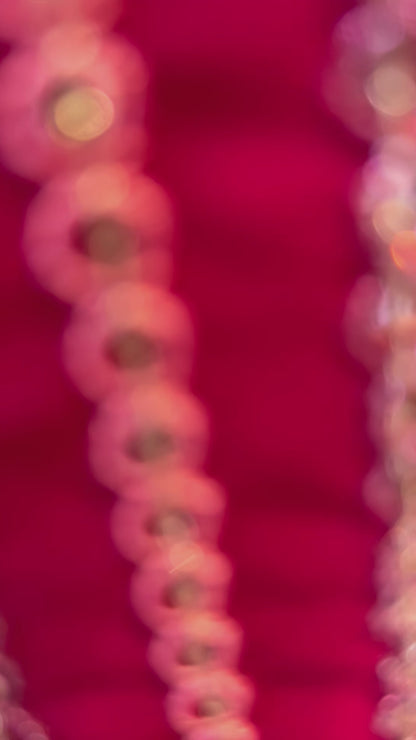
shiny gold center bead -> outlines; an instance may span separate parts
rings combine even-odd
[[[55,130],[59,135],[72,142],[83,143],[95,140],[108,130],[114,121],[114,106],[109,97],[102,91],[92,86],[80,84],[63,88],[50,97],[48,108],[49,120]]]

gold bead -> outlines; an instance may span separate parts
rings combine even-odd
[[[64,88],[51,97],[48,108],[49,118],[54,130],[61,136],[73,142],[83,143],[95,140],[108,130],[114,121],[114,106],[109,97],[103,91],[88,85],[79,85],[77,86]]]

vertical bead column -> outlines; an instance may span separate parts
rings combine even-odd
[[[374,629],[392,644],[394,654],[379,665],[379,675],[386,692],[375,719],[375,730],[385,737],[406,740],[416,737],[416,558],[415,494],[416,472],[416,418],[415,413],[416,367],[416,16],[413,4],[406,1],[372,0],[361,5],[343,18],[337,30],[338,61],[328,87],[330,100],[355,132],[367,139],[371,146],[355,202],[359,223],[368,239],[374,259],[375,275],[362,280],[353,295],[349,310],[349,334],[353,350],[357,351],[377,369],[369,399],[370,429],[380,452],[380,467],[369,475],[365,488],[367,501],[392,524],[381,547],[376,572],[378,603],[371,618]]]
[[[90,429],[90,459],[97,478],[119,496],[111,519],[115,542],[135,566],[132,587],[132,605],[154,634],[148,655],[153,666],[169,686],[167,701],[168,720],[181,737],[193,740],[257,740],[257,733],[247,719],[253,693],[249,682],[236,671],[241,641],[240,628],[225,615],[227,588],[233,569],[216,544],[224,503],[224,491],[201,471],[209,436],[207,413],[187,387],[192,358],[193,328],[185,306],[169,290],[171,257],[168,249],[173,217],[165,193],[140,170],[144,143],[142,119],[147,74],[142,59],[126,41],[108,30],[119,6],[112,0],[69,0],[34,3],[30,0],[5,0],[0,11],[0,34],[17,43],[0,70],[0,150],[7,166],[42,185],[29,210],[24,229],[24,249],[29,264],[43,286],[73,306],[70,322],[64,335],[63,354],[69,374],[84,395],[97,402],[97,412]]]

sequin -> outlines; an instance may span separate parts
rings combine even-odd
[[[79,301],[106,286],[128,279],[153,284],[166,284],[170,279],[171,259],[168,249],[172,220],[170,208],[164,193],[153,181],[124,165],[114,163],[89,166],[80,174],[68,174],[54,179],[40,192],[31,205],[25,225],[24,246],[29,264],[43,285],[64,300]]]
[[[134,606],[144,622],[158,631],[183,614],[188,615],[196,614],[201,611],[218,609],[223,607],[231,573],[230,564],[224,556],[212,548],[192,543],[183,543],[168,551],[156,553],[148,557],[144,567],[134,575],[132,587],[132,598]]]
[[[90,428],[90,459],[97,477],[115,490],[119,490],[134,480],[142,480],[151,472],[172,471],[177,465],[194,468],[202,462],[206,449],[208,428],[206,414],[196,399],[171,382],[152,383],[131,393],[117,393],[107,399]]]
[[[399,117],[411,112],[416,104],[416,84],[414,80],[410,69],[402,64],[396,64],[389,62],[385,62],[376,68],[370,77],[366,84],[366,91],[369,99],[373,106],[381,113],[388,116]]]
[[[64,357],[69,374],[84,394],[92,398],[98,398],[116,389],[134,387],[138,381],[159,380],[166,378],[181,380],[189,376],[193,335],[190,318],[183,304],[168,293],[133,282],[119,282],[116,286],[106,289],[93,299],[80,303],[75,311],[64,338]],[[164,430],[156,427],[136,436],[134,429],[126,442],[129,456],[140,461],[156,459],[174,442]]]
[[[104,27],[108,27],[115,19],[120,9],[121,3],[117,0],[58,0],[8,0],[0,0],[0,37],[12,40],[27,40],[35,38],[43,31],[58,24],[88,19]]]
[[[169,547],[178,540],[194,540],[199,539],[213,544],[217,539],[224,507],[225,496],[220,486],[208,478],[191,470],[175,468],[172,472],[153,474],[138,485],[130,485],[120,490],[121,498],[112,511],[111,524],[114,539],[123,555],[138,564],[143,557],[157,549]]]
[[[259,740],[259,736],[253,725],[238,718],[233,718],[228,720],[212,723],[208,726],[196,728],[187,735],[187,740]]]
[[[373,214],[373,223],[375,231],[385,243],[389,244],[393,237],[399,232],[413,230],[416,226],[416,213],[413,207],[405,202],[398,199],[391,199],[382,202],[375,207]]]
[[[173,727],[179,732],[189,732],[195,730],[200,726],[214,726],[218,721],[227,722],[239,716],[245,717],[250,709],[252,701],[252,689],[250,683],[231,671],[222,670],[203,673],[184,681],[168,695],[167,709],[169,718]]]
[[[166,625],[152,642],[149,649],[149,660],[160,677],[168,683],[179,684],[183,679],[203,670],[211,670],[223,668],[232,668],[236,666],[241,646],[241,630],[235,622],[219,614],[203,611],[187,615],[182,615],[180,620]]]
[[[115,35],[101,36],[96,27],[82,24],[54,27],[35,45],[25,46],[12,52],[0,67],[0,147],[5,162],[19,174],[39,181],[59,171],[80,167],[103,158],[139,156],[144,133],[136,114],[144,93],[146,77],[142,60],[127,42]]]
[[[410,275],[416,278],[416,232],[412,231],[402,231],[397,233],[391,242],[390,249],[392,259],[397,268]]]

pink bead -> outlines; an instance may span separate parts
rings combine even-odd
[[[0,705],[14,704],[20,700],[23,690],[23,680],[18,667],[16,664],[2,653],[0,653]]]
[[[198,674],[183,683],[169,693],[167,700],[167,710],[168,718],[174,729],[181,733],[200,732],[204,729],[213,728],[241,716],[245,716],[249,713],[253,697],[252,688],[248,681],[239,675],[226,670]]]
[[[402,673],[402,666],[398,657],[394,656],[388,656],[379,663],[377,667],[377,674],[384,687],[391,692],[396,692],[403,688]]]
[[[354,53],[377,56],[385,54],[398,46],[402,41],[404,37],[403,29],[393,8],[389,9],[384,3],[366,3],[348,12],[342,19],[338,25],[336,33],[337,40]]]
[[[378,368],[381,360],[388,347],[388,334],[386,328],[380,323],[378,309],[382,294],[381,282],[372,275],[366,275],[357,281],[351,292],[346,306],[344,324],[345,322],[345,336],[349,352],[371,369]]]
[[[0,150],[5,163],[20,175],[37,180],[42,180],[66,168],[74,169],[105,158],[139,154],[143,146],[143,131],[138,119],[146,82],[146,74],[143,62],[134,48],[115,34],[101,36],[94,25],[76,24],[55,27],[38,40],[36,45],[18,48],[9,55],[0,67]],[[82,102],[83,117],[79,118],[79,98]],[[78,103],[71,100],[78,95]]]
[[[208,726],[197,728],[193,730],[186,736],[186,740],[259,740],[259,735],[253,724],[234,718],[227,721],[215,723]]]
[[[48,740],[48,737],[43,727],[27,712],[19,706],[12,705],[5,708],[0,720],[3,719],[4,725],[6,731],[5,740]]]
[[[133,482],[121,489],[119,493],[124,500],[149,508],[157,507],[161,508],[174,502],[178,506],[189,506],[197,517],[216,517],[223,514],[225,493],[223,489],[217,482],[203,474],[185,467],[175,467],[175,469],[166,471],[152,471],[143,484]]]
[[[198,539],[208,542],[214,542],[218,536],[224,507],[224,493],[217,483],[199,474],[185,469],[175,471],[150,476],[143,484],[130,486],[120,492],[123,498],[113,509],[111,523],[114,540],[123,555],[134,562],[139,563],[144,556],[156,550],[168,547],[180,539],[192,541]]]
[[[383,698],[380,702],[374,722],[374,728],[377,733],[386,738],[394,738],[402,736],[400,718],[401,704],[399,696],[391,694],[383,697]]]
[[[386,738],[396,738],[398,737],[407,739],[413,737],[416,718],[416,704],[414,690],[409,693],[401,695],[390,694],[386,696],[381,700],[376,718],[376,731]]]
[[[134,575],[132,583],[132,599],[133,605],[142,620],[155,631],[159,631],[170,622],[181,618],[181,616],[204,611],[218,610],[224,608],[227,590],[231,576],[231,567],[227,558],[216,550],[192,543],[178,543],[165,552],[160,552],[148,557],[143,563],[141,569]]]
[[[195,468],[201,464],[205,456],[208,437],[208,423],[206,412],[196,398],[172,383],[161,382],[146,384],[131,393],[116,393],[103,403],[90,428],[90,461],[98,479],[116,491],[131,482],[145,479],[149,473],[173,470],[177,466]]]
[[[171,257],[167,248],[171,234],[172,220],[170,205],[162,189],[152,180],[135,172],[131,167],[114,162],[105,162],[89,166],[81,172],[71,173],[53,179],[40,192],[30,206],[25,224],[24,237],[24,248],[29,265],[43,286],[64,300],[77,301],[102,288],[122,280],[137,280],[149,283],[168,283],[171,271]]]
[[[363,169],[360,204],[364,211],[370,212],[379,201],[387,198],[398,197],[412,200],[414,179],[414,169],[416,157],[416,149],[415,140],[408,131],[404,130],[394,135],[385,135],[376,140],[374,147],[374,153],[369,158]]]
[[[160,635],[151,642],[149,650],[149,660],[152,666],[162,679],[171,684],[180,683],[197,673],[225,668],[235,668],[239,655],[242,637],[241,630],[235,622],[218,614],[206,612],[202,612],[184,616],[170,623],[162,630]]]
[[[387,416],[385,427],[386,445],[396,473],[403,474],[407,471],[413,470],[416,460],[416,420],[414,417],[412,405],[408,405],[399,399],[396,404],[392,405]]]
[[[387,0],[389,4],[406,29],[406,32],[414,36],[416,35],[416,10],[414,0]]]
[[[404,698],[413,696],[416,689],[416,673],[414,665],[414,660],[415,644],[412,644],[407,650],[403,650],[402,657],[395,657],[391,656],[385,659],[379,664],[377,672],[387,691]]]
[[[7,0],[0,0],[0,37],[12,40],[26,40],[37,37],[41,32],[59,23],[66,22],[71,22],[88,19],[107,27],[112,23],[120,9],[120,0],[58,0]]]
[[[100,293],[97,297],[83,302],[76,308],[64,337],[64,353],[65,363],[70,376],[83,394],[92,399],[100,398],[112,391],[123,388],[133,388],[140,382],[172,378],[181,381],[189,375],[193,335],[190,317],[184,305],[169,293],[134,282],[121,282]]]
[[[416,616],[415,612],[416,600],[416,589],[414,585],[412,588],[408,588],[404,594],[399,595],[395,603],[387,606],[384,610],[380,610],[380,617],[383,621],[382,623],[387,633],[402,640],[405,635],[408,640],[416,640]]]
[[[380,601],[387,604],[391,603],[397,598],[400,582],[400,569],[397,548],[395,547],[391,536],[387,536],[379,546],[377,556],[377,560],[375,565],[374,580],[377,587]]]
[[[363,491],[364,498],[368,506],[386,523],[391,524],[395,522],[400,512],[401,506],[400,496],[398,487],[391,482],[382,468],[374,468],[368,475],[364,482]]]

